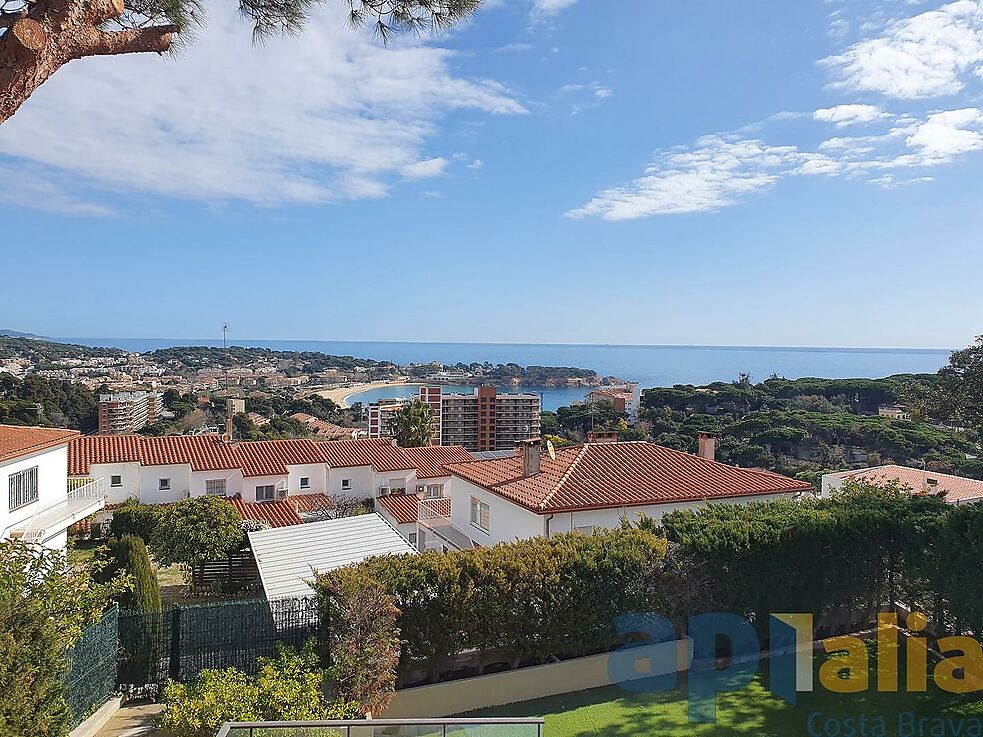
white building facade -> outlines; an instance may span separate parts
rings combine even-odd
[[[79,434],[74,431],[51,428],[0,426],[0,488],[6,490],[7,496],[0,508],[0,535],[5,539],[16,539],[63,551],[67,544],[67,530],[73,524],[98,511],[105,504],[103,483],[93,478],[68,479],[68,444]]]

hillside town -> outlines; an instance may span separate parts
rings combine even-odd
[[[983,0],[819,0],[681,3],[618,0],[0,0],[0,179],[3,190],[0,308],[0,620],[0,737],[983,737],[983,85]]]

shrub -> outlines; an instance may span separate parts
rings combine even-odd
[[[112,537],[121,538],[125,535],[134,535],[142,539],[145,543],[149,542],[164,510],[163,506],[144,505],[131,498],[115,509],[109,526]]]
[[[107,584],[98,584],[93,580],[91,569],[83,567],[69,568],[60,552],[10,540],[0,543],[0,732],[4,735],[59,735],[65,733],[71,716],[65,697],[62,679],[67,670],[66,651],[79,637],[85,627],[98,619],[108,598],[126,585],[122,577]]]
[[[143,540],[135,535],[127,534],[118,539],[113,537],[108,541],[106,550],[109,559],[101,577],[106,580],[119,572],[125,572],[132,580],[132,588],[119,595],[118,600],[122,608],[142,612],[160,612],[162,607],[159,582]]]
[[[895,483],[883,488],[853,482],[831,498],[736,505],[719,504],[696,510],[682,510],[666,515],[662,520],[676,558],[684,562],[684,575],[695,576],[699,571],[710,581],[702,609],[732,611],[754,618],[760,627],[766,626],[767,614],[775,612],[810,612],[819,620],[825,614],[837,611],[859,611],[906,599],[920,603],[926,587],[917,574],[927,553],[934,548],[929,535],[946,519],[951,509],[937,496],[913,495]]]
[[[153,668],[160,656],[162,625],[160,614],[162,606],[159,582],[143,540],[133,535],[125,535],[119,539],[110,539],[107,544],[107,553],[111,559],[105,571],[125,573],[132,582],[132,589],[121,594],[117,599],[122,608],[151,615],[129,619],[129,625],[132,629],[126,638],[129,647],[120,654],[118,666],[119,683],[142,686],[150,681]]]
[[[184,500],[165,507],[150,542],[151,549],[161,565],[180,564],[189,567],[208,561],[225,557],[242,543],[244,537],[241,526],[242,518],[233,506],[225,500],[217,497],[203,496]]]
[[[538,538],[456,553],[427,552],[414,556],[377,558],[318,577],[315,585],[323,603],[371,591],[377,584],[391,597],[400,613],[396,620],[403,643],[399,666],[404,684],[415,670],[422,667],[430,681],[438,679],[451,665],[457,653],[470,649],[479,652],[484,665],[506,661],[514,667],[524,663],[545,662],[554,656],[569,657],[611,648],[622,641],[613,630],[613,618],[621,613],[656,611],[674,615],[681,600],[669,574],[661,569],[667,541],[643,529],[590,534],[557,535],[550,539]]]
[[[164,690],[165,707],[158,718],[158,727],[175,737],[213,737],[224,722],[232,721],[301,721],[354,718],[358,716],[357,705],[329,697],[331,672],[321,668],[313,639],[299,651],[278,645],[277,655],[272,658],[260,658],[257,676],[249,676],[234,668],[223,670],[203,670],[190,685],[171,681]]]
[[[337,577],[326,576],[322,590],[321,615],[328,631],[328,649],[335,677],[334,694],[340,699],[358,704],[362,713],[371,714],[384,710],[394,696],[400,649],[399,633],[395,623],[400,612],[378,582],[364,576],[348,575]]]

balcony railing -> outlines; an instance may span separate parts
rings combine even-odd
[[[418,541],[421,550],[427,549],[427,545],[430,541],[429,536],[433,536],[440,545],[445,545],[455,550],[467,550],[475,547],[471,537],[453,525],[451,519],[443,513],[447,508],[447,499],[432,498],[419,500],[418,517],[418,534]]]
[[[216,737],[544,737],[544,720],[540,718],[511,718],[457,719],[449,718],[408,720],[394,719],[350,720],[295,722],[255,722],[227,723],[221,727]]]
[[[104,479],[73,478],[68,480],[68,492],[65,499],[40,510],[32,517],[27,520],[24,527],[12,529],[11,536],[27,542],[40,542],[65,529],[102,508],[105,504]]]

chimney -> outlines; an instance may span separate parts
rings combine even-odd
[[[717,437],[715,434],[707,432],[698,432],[698,456],[710,460],[715,460]]]
[[[234,404],[232,400],[227,398],[226,403],[225,435],[227,440],[231,442],[233,430],[233,410]]]
[[[542,450],[540,438],[532,438],[522,442],[523,470],[524,477],[528,477],[538,475],[541,470],[541,454]]]

